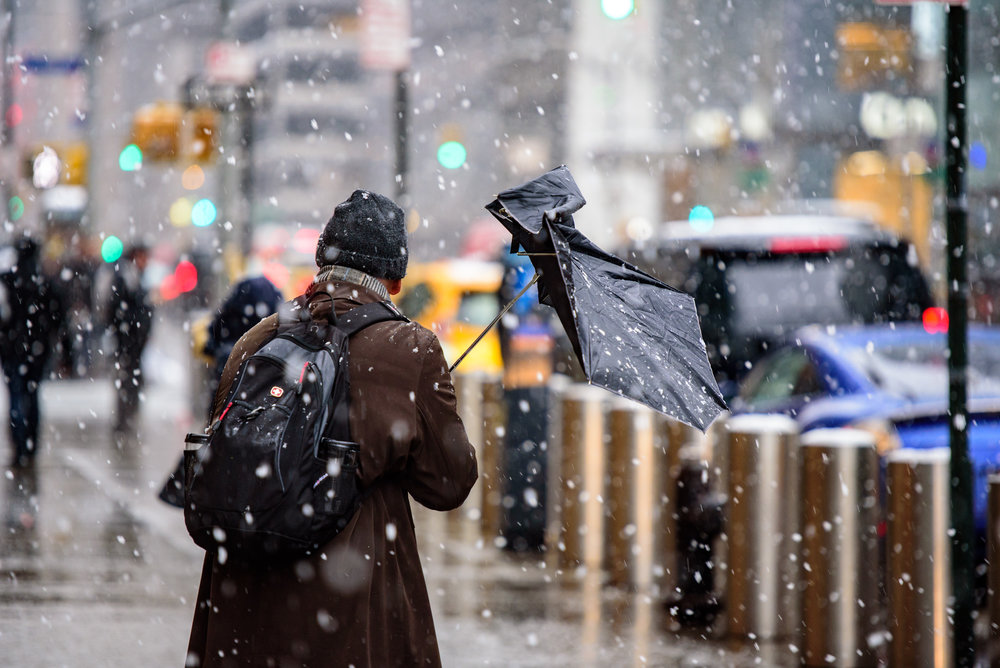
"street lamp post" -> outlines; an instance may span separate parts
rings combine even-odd
[[[952,531],[952,573],[954,598],[955,666],[971,668],[975,661],[973,618],[974,608],[974,572],[972,504],[972,475],[968,451],[967,366],[968,293],[967,262],[967,221],[968,207],[966,185],[967,157],[966,134],[967,13],[966,4],[951,4],[947,8],[946,82],[946,171],[947,287],[949,320],[948,341],[949,398],[951,462],[950,467]]]

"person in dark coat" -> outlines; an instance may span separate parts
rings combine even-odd
[[[216,313],[208,328],[207,338],[202,351],[214,360],[214,367],[210,375],[210,386],[207,396],[214,397],[218,388],[218,384],[228,358],[236,342],[253,326],[269,315],[276,313],[283,299],[281,292],[265,276],[253,276],[239,281],[231,290]],[[183,489],[184,463],[181,459],[162,487],[158,496],[164,503],[183,509]],[[208,407],[206,418],[211,418],[211,407]]]
[[[301,559],[256,565],[207,553],[204,562],[187,654],[187,666],[269,666],[382,668],[442,665],[409,504],[410,497],[432,510],[449,510],[461,505],[477,479],[476,457],[457,411],[455,389],[437,336],[415,322],[391,321],[371,325],[350,339],[350,396],[349,419],[353,440],[360,442],[359,483],[365,494],[360,508],[342,532],[316,553]],[[356,190],[348,200],[338,206],[319,239],[316,257],[320,271],[306,295],[313,318],[321,318],[397,294],[408,263],[403,212],[385,196]],[[212,414],[219,417],[241,363],[276,335],[278,316],[270,316],[249,331],[236,345],[223,372]]]
[[[113,375],[116,392],[116,408],[113,423],[113,435],[115,444],[120,448],[135,439],[138,427],[136,423],[143,384],[141,358],[152,329],[153,319],[153,308],[148,292],[142,282],[143,274],[148,261],[148,250],[142,246],[134,246],[114,265],[107,311],[109,315],[109,326],[115,339],[115,348],[113,364]]]
[[[16,257],[14,266],[0,277],[3,293],[0,310],[0,356],[4,377],[9,393],[9,425],[14,451],[11,464],[15,467],[31,465],[37,456],[40,415],[38,397],[38,389],[54,351],[54,342],[63,318],[64,310],[59,291],[43,272],[39,260],[40,249],[36,241],[30,238],[22,238],[15,243]]]
[[[237,341],[252,327],[265,317],[275,313],[283,300],[283,296],[270,280],[263,276],[253,276],[239,281],[231,290],[209,325],[207,339],[202,351],[214,360],[215,368],[212,377],[216,388],[227,360]],[[209,396],[214,396],[214,390]]]

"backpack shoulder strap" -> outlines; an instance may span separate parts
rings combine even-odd
[[[356,307],[346,312],[337,318],[336,326],[348,337],[369,326],[381,322],[395,320],[409,322],[408,318],[400,312],[396,306],[390,301],[375,302]]]

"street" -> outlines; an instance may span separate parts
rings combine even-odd
[[[42,387],[44,435],[36,476],[4,470],[2,501],[5,534],[0,547],[0,654],[5,665],[35,668],[102,666],[182,666],[203,552],[188,538],[180,511],[161,502],[155,495],[181,450],[183,435],[193,425],[188,399],[185,336],[174,318],[160,318],[146,361],[150,378],[144,403],[141,445],[131,452],[118,453],[110,443],[108,413],[113,400],[111,383],[105,379],[49,382]],[[602,586],[597,580],[556,577],[540,554],[517,555],[483,542],[460,513],[448,516],[421,510],[415,513],[444,666],[712,666],[791,665],[795,654],[784,645],[751,649],[700,638],[697,633],[672,631],[661,602]]]

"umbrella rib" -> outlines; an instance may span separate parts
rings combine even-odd
[[[512,307],[539,279],[540,275],[536,272],[528,283],[497,315],[477,337],[449,369],[449,373],[453,372],[458,365]]]

